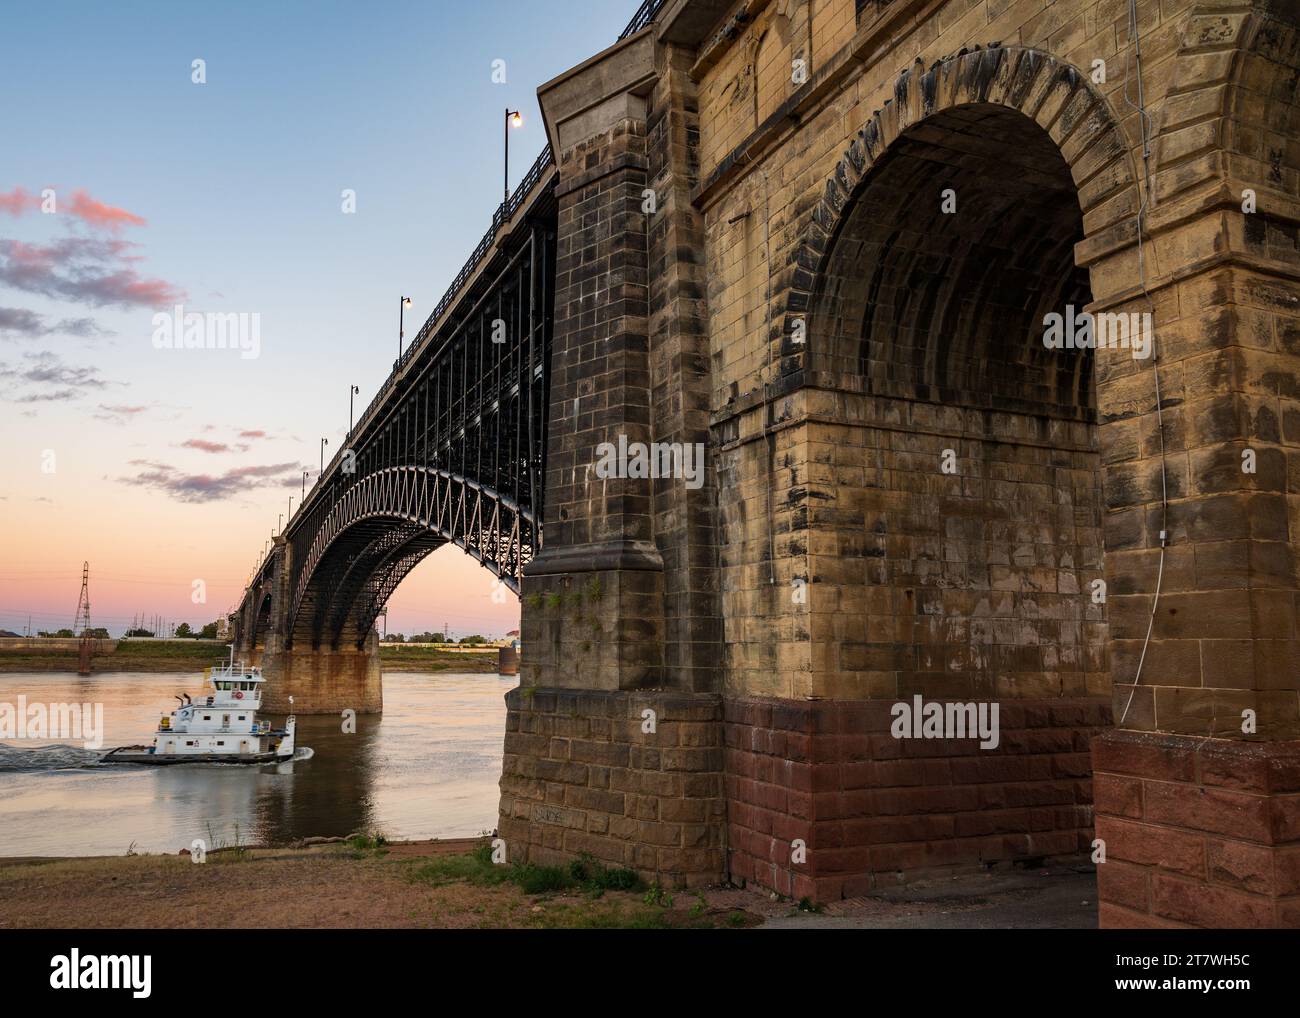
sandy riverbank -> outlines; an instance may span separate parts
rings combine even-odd
[[[945,874],[818,907],[777,898],[762,889],[722,887],[688,891],[648,887],[628,873],[597,866],[548,868],[492,865],[487,838],[381,844],[366,838],[281,848],[225,849],[208,853],[206,864],[194,864],[185,854],[82,858],[0,858],[0,928],[308,928],[696,928],[989,929],[1096,929],[1096,873],[1085,863]]]
[[[228,653],[225,645],[176,641],[155,642],[98,640],[91,667],[93,673],[134,672],[146,673],[200,671],[225,658]],[[401,645],[383,645],[380,650],[382,670],[395,672],[451,671],[458,672],[497,672],[497,649],[480,652],[458,652],[429,647],[409,647]],[[29,672],[76,672],[78,665],[78,652],[74,641],[52,639],[46,647],[34,641],[13,641],[13,645],[0,644],[0,673]]]
[[[186,856],[153,855],[70,859],[0,859],[0,928],[307,928],[732,928],[756,925],[761,919],[738,905],[735,891],[720,891],[718,900],[690,892],[659,893],[640,884],[630,889],[599,886],[602,878],[594,871],[575,878],[569,870],[492,866],[479,839],[379,844],[364,838],[349,842],[280,849],[223,850],[209,853],[201,866]]]

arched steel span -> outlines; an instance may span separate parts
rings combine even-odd
[[[389,595],[417,563],[438,547],[451,543],[469,553],[517,594],[522,570],[540,548],[555,250],[554,168],[538,163],[496,243],[462,285],[457,302],[445,302],[426,323],[289,524],[249,590],[274,589],[283,602],[273,622],[288,647],[362,645]]]
[[[339,449],[252,578],[241,608],[231,616],[236,639],[248,646],[274,629],[287,647],[305,642],[314,648],[364,641],[389,594],[417,563],[442,544],[453,543],[475,557],[517,595],[523,566],[540,551],[556,255],[556,170],[549,146],[539,156],[513,194],[497,209],[490,228],[359,419],[343,449]],[[635,34],[652,22],[665,0],[644,0],[619,38]],[[274,610],[264,611],[268,591],[276,593]]]

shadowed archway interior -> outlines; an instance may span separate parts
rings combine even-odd
[[[908,129],[873,166],[834,238],[813,304],[813,364],[848,387],[880,395],[1081,420],[1095,417],[1091,355],[1049,350],[1041,342],[1043,315],[1073,305],[1080,313],[1092,298],[1087,271],[1074,265],[1074,245],[1083,238],[1082,216],[1069,169],[1050,137],[1028,117],[1004,107],[981,104],[950,109]]]
[[[838,220],[813,291],[809,357],[818,384],[836,388],[853,411],[832,446],[840,446],[839,499],[863,512],[821,517],[842,553],[862,556],[860,579],[837,564],[824,575],[861,583],[863,611],[835,613],[835,667],[825,681],[826,692],[870,697],[1020,700],[1109,699],[1109,644],[1104,605],[1089,598],[1090,585],[1102,576],[1102,506],[1092,351],[1048,348],[1043,342],[1045,314],[1084,311],[1092,299],[1088,272],[1073,260],[1084,230],[1078,195],[1067,164],[1047,132],[1017,109],[976,103],[944,111],[906,129],[868,168]]]

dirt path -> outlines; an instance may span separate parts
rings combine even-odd
[[[755,925],[757,916],[727,923],[728,914],[694,908],[698,902],[682,895],[679,908],[645,903],[645,891],[604,891],[597,896],[578,890],[528,895],[509,882],[487,887],[455,879],[431,882],[419,878],[420,867],[439,857],[465,857],[476,840],[396,844],[377,851],[355,851],[342,844],[299,849],[252,849],[241,854],[214,851],[201,866],[182,856],[145,856],[58,860],[6,860],[0,864],[0,928],[462,928],[671,926]]]
[[[334,843],[295,848],[210,852],[204,865],[195,864],[186,856],[134,856],[75,859],[0,859],[0,928],[570,928],[720,928],[1096,928],[1095,875],[1080,867],[970,874],[932,880],[808,911],[758,890],[720,887],[705,891],[597,890],[589,886],[529,892],[472,853],[483,841],[467,839],[364,846]]]

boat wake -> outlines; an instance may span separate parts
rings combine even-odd
[[[92,750],[77,746],[57,744],[35,747],[22,747],[0,743],[0,772],[61,770],[94,766],[98,764],[104,750]]]
[[[292,758],[294,761],[311,759],[314,755],[314,750],[310,747],[297,747]]]

